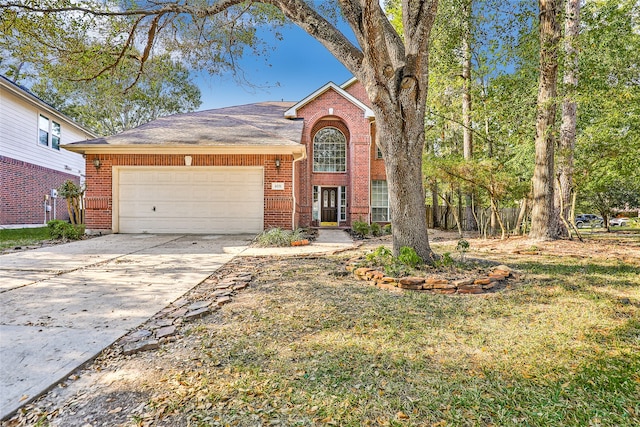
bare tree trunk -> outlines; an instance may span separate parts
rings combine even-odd
[[[537,106],[535,149],[535,165],[533,179],[533,190],[532,221],[530,237],[537,240],[548,240],[555,239],[557,235],[554,218],[554,148],[555,142],[554,131],[556,108],[558,56],[557,48],[560,35],[560,28],[557,21],[558,7],[558,0],[539,0],[540,14],[540,71]]]
[[[492,222],[494,217],[495,219],[499,225],[501,230],[501,240],[504,240],[506,236],[506,231],[502,220],[500,216],[498,211],[498,207],[496,201],[493,197],[490,197],[490,203],[492,214]]]
[[[463,156],[465,160],[471,160],[473,156],[473,144],[472,121],[471,115],[472,109],[471,84],[471,45],[470,47],[471,30],[472,0],[468,0],[464,5],[464,24],[463,22],[464,30],[462,40],[462,51],[463,55],[462,68],[463,87],[462,100],[463,143]],[[475,227],[475,223],[471,205],[471,194],[465,194],[465,230],[473,230]]]
[[[460,238],[463,238],[463,230],[460,221],[460,217],[457,209],[451,205],[450,201],[445,197],[441,197],[448,207],[451,210],[454,217],[459,235]]]
[[[571,194],[573,190],[573,165],[577,123],[577,104],[575,98],[578,82],[578,50],[577,46],[579,33],[580,17],[580,0],[565,0],[565,15],[564,24],[565,34],[563,46],[565,56],[564,61],[565,65],[563,79],[565,93],[562,105],[562,121],[560,131],[560,138],[558,146],[558,193],[556,197],[556,207],[559,219],[564,223],[568,221],[573,222],[573,218],[570,214],[571,200]],[[565,233],[570,236],[570,232]]]
[[[515,226],[514,230],[516,233],[516,235],[520,235],[524,234],[523,231],[522,225],[524,221],[524,219],[526,215],[527,205],[527,201],[528,199],[526,197],[521,200],[520,205],[520,209]]]

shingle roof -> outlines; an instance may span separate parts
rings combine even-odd
[[[289,102],[264,102],[175,115],[164,117],[115,135],[79,142],[75,145],[101,145],[118,146],[142,144],[147,145],[192,145],[204,146],[253,145],[268,146],[299,145],[301,140],[303,121],[286,119],[283,113],[295,103]]]

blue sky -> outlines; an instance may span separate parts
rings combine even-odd
[[[284,40],[276,41],[270,33],[265,32],[265,41],[275,50],[267,50],[266,56],[257,57],[247,56],[240,61],[246,79],[258,87],[252,87],[238,84],[231,75],[213,76],[201,73],[196,76],[195,83],[200,87],[202,103],[200,110],[265,101],[299,101],[329,81],[340,84],[352,78],[351,73],[339,62],[318,42],[296,26],[289,26],[281,30]]]

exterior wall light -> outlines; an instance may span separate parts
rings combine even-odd
[[[95,158],[93,161],[93,164],[97,171],[101,166],[101,163],[99,158]]]
[[[276,158],[275,161],[275,165],[276,169],[279,169],[281,165],[281,160],[278,158]]]

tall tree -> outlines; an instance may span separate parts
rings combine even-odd
[[[533,191],[532,220],[530,238],[538,240],[548,240],[556,238],[557,234],[554,220],[554,156],[557,84],[558,56],[558,44],[560,37],[560,28],[558,20],[558,6],[559,0],[539,0],[540,18],[539,30],[540,42],[540,70],[537,105],[535,147],[535,163],[533,179]]]
[[[364,86],[376,117],[377,141],[385,160],[392,220],[394,253],[398,254],[401,247],[412,247],[425,262],[433,262],[434,255],[428,242],[424,190],[422,184],[422,155],[425,142],[424,118],[428,86],[429,46],[430,33],[435,19],[438,1],[402,0],[402,35],[393,28],[378,1],[362,0],[337,0],[341,15],[354,33],[355,44],[331,22],[336,8],[326,7],[329,3],[319,3],[302,0],[269,0],[250,2],[227,0],[195,2],[170,1],[166,2],[130,2],[113,4],[106,2],[69,2],[60,0],[44,4],[16,1],[0,4],[0,12],[25,13],[34,19],[53,14],[82,23],[97,17],[118,17],[122,23],[121,30],[110,39],[125,47],[112,53],[111,62],[119,62],[125,52],[141,41],[144,45],[139,58],[142,67],[160,40],[167,40],[161,47],[183,46],[197,62],[206,57],[208,65],[214,63],[217,56],[239,43],[233,29],[245,28],[269,15],[263,5],[271,6],[324,45]],[[107,69],[112,65],[106,64],[98,69]]]
[[[562,103],[562,117],[558,150],[557,191],[555,196],[558,215],[568,221],[574,221],[570,217],[573,188],[573,171],[574,155],[577,131],[577,104],[576,95],[578,84],[578,62],[579,58],[578,39],[580,28],[580,0],[565,0],[564,33],[563,49],[564,53],[564,60],[563,83],[564,97]],[[569,233],[565,226],[557,223],[558,233],[564,235]]]

